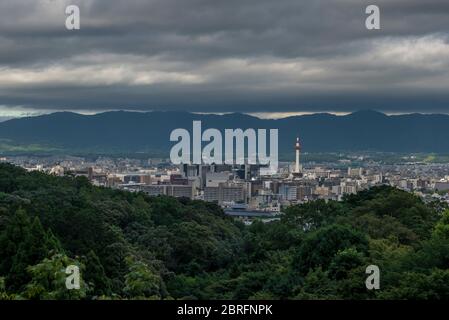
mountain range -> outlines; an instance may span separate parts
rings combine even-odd
[[[13,119],[0,123],[0,141],[9,145],[37,145],[56,150],[98,153],[148,152],[153,151],[168,153],[174,142],[170,142],[169,137],[173,129],[184,128],[192,132],[192,120],[202,120],[202,129],[215,128],[223,132],[225,128],[232,128],[279,129],[279,152],[284,153],[292,153],[296,137],[301,136],[303,152],[371,151],[394,152],[424,152],[449,153],[449,115],[437,114],[422,114],[388,115],[375,111],[360,111],[342,116],[324,113],[296,116],[279,119],[263,119],[240,113],[234,113],[221,115],[211,114],[197,114],[186,112],[142,112],[115,111],[89,115],[85,115],[69,112],[59,112],[38,116]]]

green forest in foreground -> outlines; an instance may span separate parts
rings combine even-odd
[[[317,201],[287,208],[280,221],[266,224],[259,222],[247,226],[224,215],[219,207],[210,203],[165,197],[149,197],[145,195],[92,186],[85,177],[56,177],[37,172],[29,172],[9,164],[0,164],[0,299],[449,299],[449,209],[441,203],[424,204],[417,196],[389,187],[378,187],[349,196],[340,202]],[[80,290],[68,290],[65,286],[65,267],[72,264],[80,266],[82,281]],[[373,264],[380,267],[380,290],[366,290],[366,267]]]

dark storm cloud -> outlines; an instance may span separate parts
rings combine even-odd
[[[45,109],[107,109],[118,108],[208,111],[244,111],[248,112],[271,111],[348,111],[366,108],[393,111],[449,112],[449,102],[446,85],[449,81],[449,2],[445,0],[382,0],[373,2],[361,0],[320,1],[292,0],[231,0],[223,1],[201,0],[119,0],[6,0],[0,3],[0,104],[6,108],[19,105]],[[66,31],[64,25],[65,21],[64,8],[70,4],[78,4],[81,10],[81,31]],[[365,30],[365,6],[376,3],[381,9],[381,31]]]

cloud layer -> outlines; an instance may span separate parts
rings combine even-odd
[[[391,112],[449,112],[449,2],[445,0],[381,0],[374,2],[381,8],[381,30],[371,31],[365,29],[365,9],[372,1],[354,0],[278,0],[232,0],[222,1],[200,0],[66,0],[5,0],[0,3],[0,106],[12,109],[17,106],[46,110],[103,110],[111,109],[158,110],[186,110],[202,112],[308,112],[327,111],[342,112],[363,109],[375,109]],[[70,4],[79,5],[81,12],[81,31],[65,30],[65,7]]]

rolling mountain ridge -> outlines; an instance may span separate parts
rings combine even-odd
[[[13,119],[0,123],[0,140],[13,144],[26,144],[43,145],[69,151],[103,152],[140,152],[155,151],[168,152],[174,143],[168,139],[173,129],[184,128],[192,132],[192,120],[202,120],[202,129],[215,128],[220,130],[241,128],[266,129],[279,129],[279,152],[292,152],[296,136],[300,135],[304,152],[362,151],[409,152],[426,152],[449,153],[449,116],[438,114],[427,115],[423,114],[389,115],[374,111],[359,111],[343,116],[321,113],[277,119],[262,119],[244,114],[236,113],[220,115],[210,114],[196,114],[185,112],[137,112],[115,111],[89,115],[84,115],[68,112],[60,112],[32,117]]]

